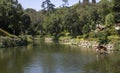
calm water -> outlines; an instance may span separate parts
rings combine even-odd
[[[46,44],[42,42],[39,43],[39,44],[35,46],[29,45],[27,47],[23,47],[7,48],[0,49],[0,73],[120,73],[120,55],[118,51],[116,54],[106,55],[99,55],[94,52],[94,51],[87,49],[82,49],[68,46],[57,44],[51,43],[53,44]]]

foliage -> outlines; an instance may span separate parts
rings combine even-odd
[[[45,0],[44,2],[43,0],[41,7],[45,10],[43,11],[53,12],[55,8],[54,9],[55,5],[53,4],[52,4],[50,0]]]
[[[115,29],[111,27],[114,27],[114,13],[112,12],[112,8],[114,4],[112,3],[114,2],[106,0],[102,0],[98,3],[94,4],[96,2],[93,0],[94,3],[93,4],[87,3],[83,4],[85,3],[78,3],[70,7],[64,7],[56,8],[54,12],[50,13],[49,12],[49,10],[48,12],[46,8],[46,10],[49,14],[45,13],[43,13],[44,10],[39,12],[32,13],[31,15],[37,13],[39,14],[36,14],[36,17],[39,16],[40,24],[45,34],[53,36],[58,38],[66,32],[71,33],[68,35],[74,37],[81,36],[82,36],[86,38],[91,37],[91,34],[93,34],[93,36],[92,37],[99,38],[99,40],[104,40],[104,44],[106,41],[108,36],[111,36],[115,34],[116,36],[116,32],[115,31],[109,32],[112,30],[114,30]],[[97,34],[94,33],[94,32],[96,29],[96,24],[101,24],[106,26],[106,28],[104,29],[111,28],[113,29],[107,29],[110,30],[106,32],[109,34],[104,34],[104,31],[102,34],[101,32]],[[48,5],[47,4],[52,3],[48,0],[48,3],[47,2],[47,0],[46,0],[46,6],[50,6]],[[95,36],[97,35],[100,34],[104,36]],[[63,0],[63,2],[67,2],[67,0]],[[34,17],[30,17],[34,19],[36,18]],[[36,32],[38,30],[37,28]],[[37,25],[36,27],[38,27]]]
[[[115,24],[120,23],[120,12],[116,12],[115,14],[114,12],[114,22],[117,23]]]
[[[30,19],[28,15],[24,14],[24,12],[21,5],[19,4],[17,0],[1,0],[0,3],[0,28],[1,28],[13,34],[19,35],[20,33],[25,31],[29,25],[30,23]]]
[[[116,50],[120,50],[120,42],[116,42],[114,46],[114,47]]]
[[[90,32],[90,27],[87,23],[86,25],[84,25],[83,29],[83,33],[86,34]]]
[[[115,24],[120,23],[120,0],[113,0],[113,6],[114,18],[114,22],[117,23]]]
[[[109,42],[108,37],[108,32],[106,31],[101,32],[97,33],[96,38],[97,36],[99,44],[107,44]]]
[[[0,3],[0,28],[1,28],[11,33],[13,33],[17,35],[19,35],[22,33],[27,33],[33,35],[39,34],[44,35],[48,35],[52,36],[56,39],[57,39],[61,36],[66,35],[66,32],[70,34],[66,36],[69,36],[73,38],[75,38],[78,36],[82,36],[85,38],[98,38],[100,43],[102,43],[103,44],[108,42],[108,36],[110,36],[117,35],[117,34],[114,28],[114,24],[120,23],[120,10],[119,12],[120,7],[119,4],[120,6],[119,0],[112,0],[114,1],[106,0],[101,0],[100,2],[96,3],[95,4],[95,0],[91,0],[93,1],[93,3],[89,3],[89,0],[84,0],[84,2],[87,1],[87,3],[76,3],[75,5],[68,7],[64,7],[55,8],[55,5],[49,0],[44,0],[42,4],[42,6],[43,10],[39,11],[34,10],[29,8],[30,9],[23,10],[22,6],[16,1],[18,0],[1,0]],[[97,32],[99,33],[95,33],[96,29],[102,29],[95,26],[98,24],[102,24],[100,25],[106,26],[101,30]],[[69,1],[67,0],[61,0],[66,3]]]
[[[105,16],[111,12],[112,4],[110,1],[106,0],[101,0],[98,4],[98,9],[99,7],[98,11],[99,17],[99,23],[100,23],[104,24],[105,22]]]
[[[30,23],[28,30],[28,34],[30,34],[34,35],[39,34],[43,35],[43,28],[42,24],[43,20],[43,16],[42,13],[40,13],[33,9],[29,8],[25,10],[25,12],[28,16],[29,15],[31,21],[31,25]]]
[[[0,29],[0,34],[4,36],[15,37],[17,37],[13,35],[2,29]]]
[[[113,11],[116,12],[120,12],[120,0],[113,0]]]
[[[105,19],[105,23],[106,27],[109,27],[113,25],[114,24],[114,20],[113,13],[109,13],[111,14],[106,15]]]
[[[96,35],[96,33],[94,32],[89,32],[89,38],[97,38]]]

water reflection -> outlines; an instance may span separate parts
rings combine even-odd
[[[26,47],[21,47],[17,48],[19,47],[12,48],[14,47],[8,48],[1,48],[0,51],[0,73],[23,73],[24,70],[23,69],[24,66],[28,61],[29,63],[30,55],[32,55],[32,52],[30,52],[28,47],[30,47],[28,46]]]
[[[85,62],[88,62],[93,60],[93,57],[89,57],[93,54],[89,55],[87,55],[87,52],[85,55],[85,51],[83,54],[79,48],[72,48],[69,46],[64,46],[57,44],[47,44],[47,46],[44,46],[44,50],[42,46],[40,50],[40,47],[38,52],[34,58],[35,59],[31,62],[35,62],[34,63],[32,67],[25,66],[27,67],[27,70],[25,70],[25,73],[36,73],[34,72],[39,73],[37,72],[46,73],[71,73],[78,72],[78,73],[82,72],[82,67]],[[84,58],[85,57],[87,58]]]
[[[8,48],[0,49],[0,73],[118,73],[120,72],[118,68],[120,68],[120,62],[119,64],[120,59],[119,54],[109,55],[103,56],[105,55],[97,55],[93,50],[87,49],[81,49],[77,47],[73,47],[64,45],[56,44],[55,43],[47,44],[42,42],[38,42],[40,43],[35,46],[29,45],[30,46],[22,47]]]
[[[90,63],[85,64],[84,68],[83,72],[84,71],[83,73],[120,73],[120,53],[119,55],[117,54],[114,54],[110,55],[97,55],[97,59],[94,61]]]

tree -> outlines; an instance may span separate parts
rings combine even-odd
[[[105,24],[108,28],[109,27],[113,26],[114,22],[114,20],[113,13],[108,13],[110,14],[106,15],[105,20]]]
[[[87,38],[89,35],[90,30],[90,26],[91,25],[88,24],[84,25],[82,30],[84,34],[84,38]]]
[[[69,5],[68,2],[68,0],[61,0],[64,2],[63,6],[65,6]]]
[[[33,9],[29,8],[25,10],[25,13],[30,16],[31,22],[29,29],[28,33],[29,31],[29,34],[34,34],[32,35],[37,34],[41,34],[42,36],[43,32],[43,24],[42,26],[44,18],[45,14],[44,15],[42,11],[40,12],[37,11]]]
[[[56,9],[54,7],[56,6],[50,2],[52,1],[48,0],[46,0],[42,2],[42,5],[41,5],[44,10],[50,12],[52,12]]]
[[[65,14],[64,19],[64,23],[63,21],[64,27],[64,31],[66,31],[70,33],[72,35],[70,36],[76,37],[78,35],[82,34],[81,28],[82,30],[82,25],[79,20],[79,16],[75,10],[73,9],[69,9],[67,14]]]
[[[31,24],[35,24],[40,21],[41,21],[41,19],[40,15],[36,10],[29,8],[25,10],[25,13],[30,16],[31,22]]]
[[[19,4],[17,0],[1,0],[0,3],[0,28],[4,29],[5,30],[10,32],[11,33],[15,33],[13,34],[19,35],[21,31],[21,28],[23,28],[19,26],[23,26],[23,27],[27,25],[24,25],[24,22],[26,22],[22,20],[23,16],[25,15],[21,5]],[[31,23],[26,24],[28,25]],[[27,19],[23,19],[25,20]]]
[[[83,0],[83,3],[89,3],[89,0]]]
[[[92,0],[92,4],[93,2],[95,5],[96,1],[97,0]]]
[[[107,31],[104,31],[97,34],[99,35],[97,36],[98,38],[99,45],[106,44],[108,44],[109,41],[108,36],[108,32]]]
[[[115,24],[120,23],[120,0],[113,0],[113,6],[114,18],[114,22],[117,23]]]
[[[113,11],[116,12],[120,12],[120,0],[113,0],[113,5],[114,3],[113,7]]]
[[[21,32],[22,33],[24,33],[25,34],[28,29],[29,26],[30,28],[31,21],[30,16],[26,14],[22,15],[21,19],[22,19]]]
[[[105,23],[105,19],[106,15],[107,15],[111,12],[112,4],[110,1],[106,0],[101,0],[98,4],[98,11],[97,11],[99,15],[99,18],[98,23],[104,24]]]

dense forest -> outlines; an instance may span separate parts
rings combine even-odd
[[[64,4],[57,8],[55,6],[50,0],[45,0],[43,1],[41,6],[43,9],[39,11],[34,10],[29,8],[24,10],[18,0],[0,0],[0,28],[5,30],[12,34],[19,35],[23,34],[34,35],[48,36],[52,36],[55,38],[53,39],[58,39],[63,36],[69,36],[72,38],[80,37],[85,38],[100,38],[98,39],[102,42],[100,43],[107,43],[109,38],[113,38],[112,39],[120,36],[120,28],[119,30],[120,22],[120,0],[101,0],[98,2],[95,1],[97,0],[92,0],[92,2],[91,2],[88,0],[83,0],[83,2],[82,2],[79,0],[78,3],[72,6],[68,7],[69,0],[62,0]],[[115,28],[116,26],[116,30]]]

